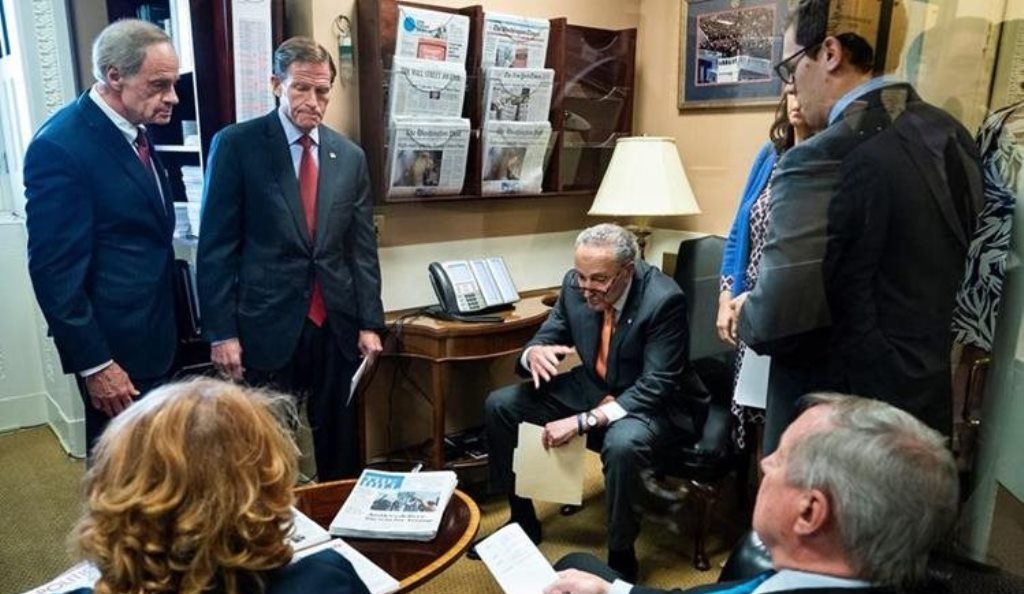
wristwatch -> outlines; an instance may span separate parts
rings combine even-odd
[[[598,427],[599,423],[598,417],[592,412],[586,412],[584,419],[585,423],[587,432]]]

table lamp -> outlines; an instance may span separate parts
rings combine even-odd
[[[600,216],[628,216],[636,220],[635,224],[625,225],[637,237],[642,259],[644,255],[647,238],[650,234],[650,217],[697,214],[701,212],[679,157],[674,137],[623,137],[617,140],[610,162],[588,214]]]

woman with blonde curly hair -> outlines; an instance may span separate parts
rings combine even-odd
[[[158,388],[114,418],[96,445],[93,463],[84,480],[85,510],[71,538],[81,556],[97,566],[101,576],[95,587],[95,594],[203,593],[368,593],[349,563],[334,551],[323,551],[289,565],[293,552],[285,537],[292,528],[291,509],[296,472],[297,449],[279,415],[294,415],[287,397],[210,379],[195,379]]]

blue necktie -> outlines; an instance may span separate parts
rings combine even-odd
[[[724,590],[717,591],[716,594],[750,594],[765,581],[775,573],[771,571],[760,574],[751,580],[743,582]]]

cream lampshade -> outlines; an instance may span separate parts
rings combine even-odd
[[[679,157],[674,137],[623,137],[617,140],[612,157],[588,214],[598,216],[627,216],[636,219],[636,224],[626,226],[637,235],[643,257],[651,217],[697,214],[701,212]]]

